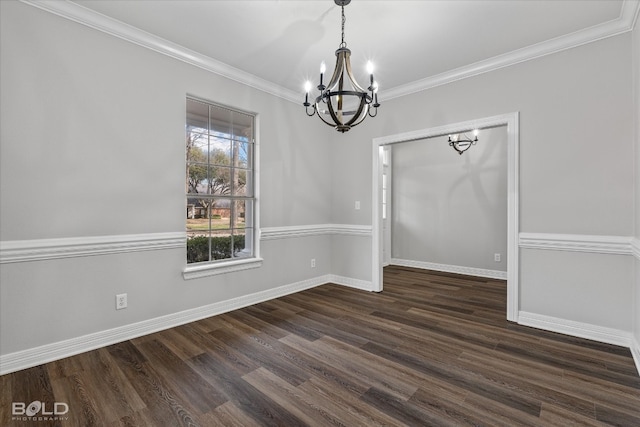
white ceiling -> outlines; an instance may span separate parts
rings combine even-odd
[[[492,58],[516,54],[524,49],[533,52],[538,46],[573,37],[580,42],[576,35],[588,32],[598,39],[598,30],[624,19],[633,22],[632,17],[622,15],[637,15],[637,0],[562,0],[376,1],[354,0],[345,9],[346,21],[345,40],[352,51],[352,65],[359,81],[367,83],[364,69],[367,59],[374,62],[381,92],[459,70]],[[303,94],[303,83],[308,79],[317,84],[320,62],[325,60],[330,71],[333,67],[335,50],[340,42],[340,8],[331,0],[314,1],[302,0],[171,1],[131,0],[73,0],[78,4],[245,72],[292,92]]]

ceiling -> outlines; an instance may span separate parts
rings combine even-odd
[[[368,59],[374,62],[381,93],[457,72],[497,58],[533,55],[545,46],[564,40],[571,40],[574,45],[587,42],[586,35],[595,39],[614,34],[616,30],[603,31],[621,21],[633,22],[639,3],[635,0],[560,0],[376,1],[354,0],[345,9],[346,20],[345,40],[352,51],[352,65],[358,80],[366,84],[365,65]],[[335,50],[340,42],[340,8],[333,1],[285,0],[226,1],[74,0],[75,4],[99,13],[239,70],[302,98],[304,81],[310,80],[317,85],[320,62],[324,60],[329,70],[333,67]]]

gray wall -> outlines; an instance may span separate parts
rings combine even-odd
[[[1,198],[0,237],[2,241],[173,232],[185,232],[184,159],[185,96],[189,94],[260,114],[261,225],[265,227],[330,223],[331,182],[327,172],[332,167],[326,126],[307,118],[302,107],[19,2],[1,2],[0,81],[2,125],[0,167]],[[262,243],[263,268],[187,281],[181,277],[185,264],[185,249],[177,249],[5,264],[0,267],[0,347],[2,355],[198,307],[328,274],[331,270],[330,235],[266,241]],[[128,292],[129,308],[115,312],[115,294]],[[311,270],[309,259],[317,259],[317,267]]]
[[[631,33],[620,35],[403,97],[384,101],[377,118],[349,132],[348,140],[341,135],[334,135],[334,149],[348,159],[349,167],[342,167],[347,160],[340,160],[334,170],[333,221],[340,223],[371,221],[372,170],[372,138],[520,111],[520,232],[589,235],[632,236],[634,232],[634,123],[631,84]],[[629,332],[632,324],[633,258],[627,255],[614,255],[521,249],[520,309],[527,312]],[[353,248],[343,243],[340,256],[369,257],[368,251],[354,242]],[[357,212],[352,209],[352,200],[363,200],[363,209]],[[371,280],[371,269],[363,268],[359,272],[361,278]]]
[[[372,138],[519,111],[521,127],[520,232],[639,236],[640,179],[636,170],[634,191],[634,153],[638,160],[638,109],[633,110],[633,97],[638,98],[638,73],[631,74],[632,35],[627,33],[414,94],[384,102],[377,117],[343,135],[304,115],[299,106],[18,2],[0,1],[0,112],[0,241],[173,232],[184,231],[184,102],[186,93],[260,114],[261,226],[268,227],[314,224],[371,224]],[[360,235],[320,236],[262,241],[264,264],[260,269],[185,281],[181,274],[185,264],[184,248],[9,264],[0,266],[0,350],[3,355],[251,294],[330,273],[363,281],[371,281],[371,238]],[[630,256],[523,249],[521,253],[521,310],[631,332],[640,339],[640,315],[633,324],[633,288],[635,284],[635,312],[640,306],[640,266]],[[128,292],[129,309],[114,311],[114,294]],[[634,59],[638,70],[638,31],[636,27]],[[317,258],[317,269],[308,268],[311,257]],[[354,210],[355,201],[361,201],[361,210]]]
[[[507,138],[506,127],[480,130],[479,142],[460,155],[448,144],[446,136],[438,137],[392,145],[392,258],[501,271],[506,272],[507,250]],[[501,262],[494,262],[494,253],[501,253]],[[473,133],[468,133],[469,138],[473,138]]]

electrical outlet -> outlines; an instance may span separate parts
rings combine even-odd
[[[355,210],[360,210],[360,201],[355,201]]]
[[[316,259],[314,258],[315,259],[311,259],[311,268],[315,268],[316,266]]]
[[[120,294],[116,295],[116,310],[124,309],[127,308],[127,295],[125,292],[124,294]]]
[[[497,262],[501,262],[501,254],[499,253],[495,253],[494,256],[494,261]]]

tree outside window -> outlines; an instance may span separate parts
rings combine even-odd
[[[185,182],[187,202],[186,215],[187,247],[187,264],[253,257],[253,213],[255,200],[253,180],[254,176],[254,116],[252,115],[195,99],[187,98],[186,144],[186,177]]]

